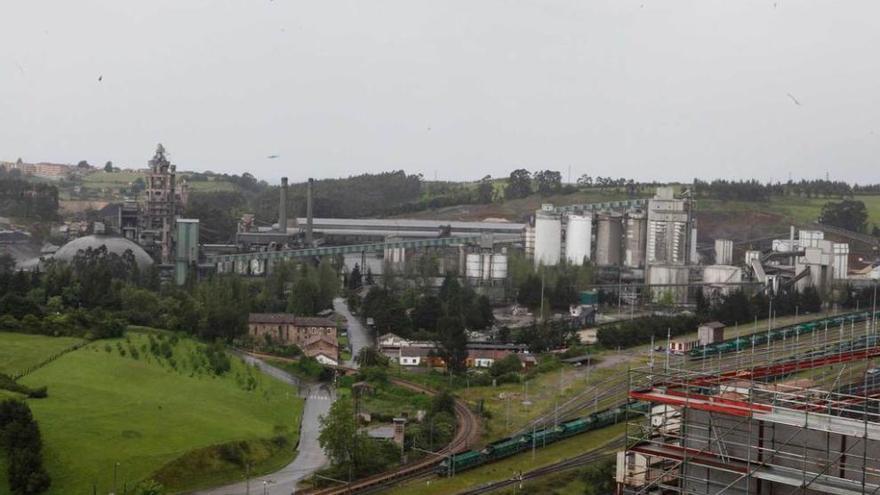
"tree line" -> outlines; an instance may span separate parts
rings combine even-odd
[[[713,300],[706,298],[701,290],[697,292],[696,313],[673,316],[654,316],[626,321],[600,327],[597,333],[598,344],[607,348],[626,348],[650,342],[653,337],[656,342],[664,342],[667,336],[675,337],[696,331],[699,324],[711,321],[719,321],[729,326],[740,324],[747,324],[757,319],[769,319],[771,304],[774,317],[796,314],[817,313],[822,310],[822,301],[817,291],[810,287],[801,292],[791,291],[780,294],[772,298],[760,292],[749,297],[742,289]]]
[[[31,182],[21,178],[18,170],[10,172],[0,168],[0,215],[18,218],[45,221],[56,220],[58,216],[59,201],[58,190],[54,185]]]

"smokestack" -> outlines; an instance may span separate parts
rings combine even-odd
[[[279,231],[286,234],[287,230],[287,201],[288,179],[287,177],[282,177],[281,180],[280,199],[279,208]]]
[[[308,247],[313,247],[313,230],[312,232],[313,224],[313,186],[314,178],[309,178],[308,180],[306,194],[306,206],[307,210],[306,213],[307,218],[306,235],[306,243]]]

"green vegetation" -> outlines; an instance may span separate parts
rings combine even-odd
[[[51,481],[43,466],[42,443],[39,428],[29,408],[24,402],[16,400],[5,400],[0,403],[0,451],[4,454],[8,466],[5,472],[11,492],[16,495],[34,495],[44,492],[50,485]]]
[[[66,337],[48,337],[40,335],[31,335],[18,333],[0,332],[0,372],[14,377],[25,370],[40,364],[55,355],[77,344],[81,343],[82,339]]]
[[[293,458],[302,404],[288,386],[235,359],[228,360],[228,372],[223,363],[209,348],[190,339],[163,332],[128,332],[127,337],[94,342],[63,356],[20,380],[27,386],[50,385],[50,397],[29,402],[42,431],[46,467],[53,481],[49,494],[90,493],[94,482],[101,494],[111,490],[114,463],[118,462],[119,485],[132,486],[136,481],[154,477],[171,490],[180,490],[240,479],[244,471],[243,461],[253,463],[251,473],[269,472]]]
[[[493,481],[510,478],[521,471],[527,471],[558,462],[590,450],[601,447],[624,433],[626,424],[619,424],[614,426],[581,435],[552,444],[545,448],[536,450],[533,458],[531,451],[468,471],[450,478],[432,478],[428,482],[420,480],[388,490],[390,495],[427,495],[455,493]]]

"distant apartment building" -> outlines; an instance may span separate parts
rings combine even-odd
[[[71,165],[42,162],[34,164],[32,163],[26,163],[19,159],[15,162],[0,162],[0,167],[7,171],[18,170],[22,175],[26,175],[50,179],[55,179],[59,180],[67,176],[74,169]]]

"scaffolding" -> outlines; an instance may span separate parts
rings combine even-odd
[[[620,493],[635,494],[681,493],[688,494],[880,494],[880,372],[870,363],[880,355],[877,327],[873,317],[863,325],[852,322],[836,328],[826,328],[794,342],[778,341],[743,349],[729,355],[699,358],[667,355],[662,362],[652,359],[652,366],[630,370],[628,398],[652,403],[650,410],[627,425],[628,450],[618,453],[617,478]]]

